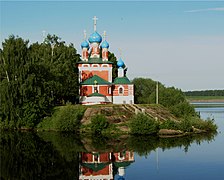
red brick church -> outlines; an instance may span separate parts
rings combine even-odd
[[[81,61],[78,62],[79,76],[80,90],[79,88],[80,100],[79,98],[80,103],[85,105],[98,104],[106,104],[110,103],[117,104],[134,104],[134,85],[130,81],[125,75],[123,65],[124,67],[124,63],[121,58],[117,61],[118,71],[117,77],[112,82],[112,65],[113,63],[108,60],[108,54],[109,44],[106,40],[106,35],[104,31],[104,36],[103,43],[101,35],[97,32],[96,27],[96,22],[98,18],[94,17],[94,32],[90,36],[87,42],[86,37],[86,33],[84,33],[84,41],[81,43],[82,53]]]

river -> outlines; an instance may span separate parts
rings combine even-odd
[[[164,150],[160,148],[148,155],[144,157],[137,154],[139,153],[135,153],[135,162],[131,166],[126,169],[125,179],[144,179],[163,180],[167,179],[190,180],[206,179],[211,180],[220,180],[224,179],[224,107],[210,107],[206,106],[201,108],[195,108],[197,112],[200,112],[201,118],[204,119],[210,118],[215,120],[215,122],[218,126],[218,133],[212,141],[207,141],[195,142],[191,143],[186,153],[184,147],[177,147],[169,149]]]
[[[0,141],[0,156],[1,164],[0,171],[1,179],[67,179],[101,179],[132,180],[157,179],[161,180],[166,179],[191,180],[205,179],[220,180],[224,178],[224,107],[211,107],[205,106],[196,109],[200,114],[203,119],[214,118],[215,122],[218,126],[218,134],[204,134],[178,138],[161,138],[150,136],[135,137],[133,136],[123,136],[120,138],[112,137],[80,137],[74,134],[66,134],[51,132],[39,132],[35,133],[29,132],[1,132]]]

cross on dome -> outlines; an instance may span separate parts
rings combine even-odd
[[[98,18],[95,16],[93,17],[94,25],[94,31],[96,31],[96,26]]]

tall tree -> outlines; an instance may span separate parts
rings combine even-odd
[[[16,37],[12,35],[6,40],[2,43],[3,49],[1,52],[1,75],[2,75],[0,84],[1,106],[1,124],[11,127],[14,127],[18,125],[18,119],[21,119],[22,113],[22,107],[24,100],[24,89],[23,84],[25,83],[27,76],[26,77],[29,67],[27,63],[28,58],[27,53],[28,55],[28,41],[25,41],[21,38]]]
[[[44,46],[50,47],[52,51],[50,60],[49,61],[48,59],[50,72],[53,74],[55,78],[55,82],[53,87],[52,88],[52,94],[56,101],[59,102],[64,102],[69,101],[73,103],[76,102],[76,98],[78,97],[78,91],[79,87],[78,80],[78,69],[76,65],[77,62],[79,61],[80,57],[77,53],[75,48],[74,47],[72,43],[68,46],[67,46],[64,41],[58,41],[61,39],[54,35],[48,35],[46,39],[45,40]]]
[[[111,62],[113,62],[112,67],[112,79],[114,80],[117,76],[118,69],[117,66],[117,59],[114,54],[114,53],[109,52],[108,56],[108,60]]]
[[[1,64],[0,69],[0,93],[1,97],[0,102],[1,103],[0,112],[1,127],[13,128],[25,126],[28,127],[34,127],[44,117],[51,113],[51,109],[55,104],[68,101],[75,102],[76,98],[78,95],[78,77],[76,63],[79,59],[79,56],[76,52],[76,50],[72,44],[68,46],[56,36],[48,35],[44,43],[36,43],[32,44],[28,48],[28,41],[24,41],[22,38],[11,36],[3,42],[3,49],[0,50],[0,60]]]

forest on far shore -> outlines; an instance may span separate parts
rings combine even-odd
[[[224,96],[224,89],[222,90],[209,90],[195,91],[188,91],[184,92],[186,96]]]

